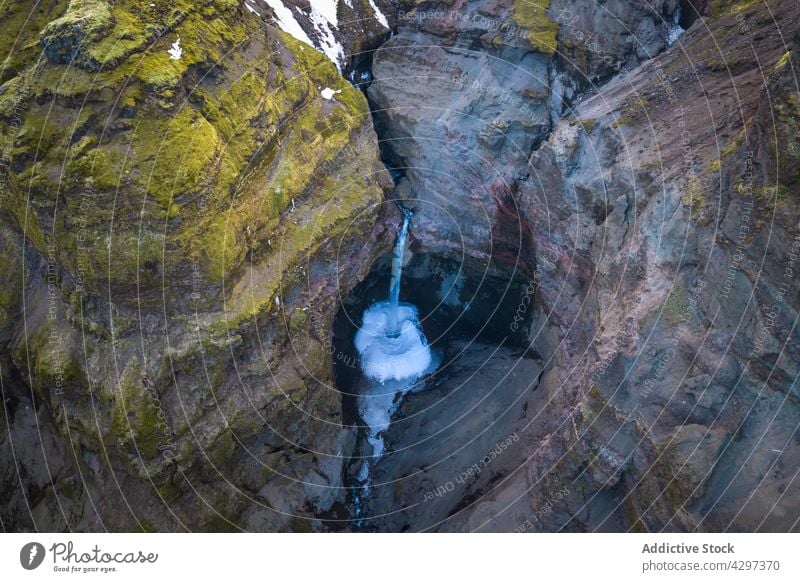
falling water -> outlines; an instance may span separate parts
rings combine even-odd
[[[438,366],[420,324],[417,309],[413,304],[399,302],[403,264],[412,214],[410,210],[402,209],[404,214],[393,254],[391,279],[388,299],[374,304],[364,311],[362,324],[355,336],[354,343],[359,354],[362,371],[369,381],[357,398],[359,413],[368,429],[367,439],[372,447],[372,459],[364,459],[358,478],[366,494],[369,489],[369,471],[372,464],[384,453],[384,442],[382,434],[387,428],[404,395],[417,385],[419,379],[435,370]]]
[[[667,44],[670,46],[676,42],[677,40],[685,31],[680,25],[681,13],[681,9],[680,5],[678,5],[673,15],[673,23],[668,33],[667,40]]]
[[[399,302],[400,287],[403,263],[407,241],[411,217],[414,213],[409,210],[404,210],[404,216],[403,221],[396,243],[393,256],[391,277],[389,295],[389,300],[392,305],[397,306]]]
[[[392,272],[388,300],[376,303],[368,308],[363,315],[363,322],[355,337],[355,346],[360,356],[361,366],[365,375],[383,385],[388,381],[402,382],[411,386],[412,382],[431,370],[432,356],[430,348],[419,323],[417,308],[413,304],[399,302],[403,264],[412,212],[404,209],[404,219],[397,238],[392,263]]]

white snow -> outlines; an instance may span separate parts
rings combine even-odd
[[[388,20],[375,3],[374,0],[368,0],[370,5],[375,13],[375,17],[378,21],[384,28],[389,29]]]
[[[310,0],[310,4],[313,12],[315,10],[328,22],[335,27],[338,27],[337,5],[339,1],[335,0]]]
[[[320,49],[341,71],[341,65],[345,60],[345,55],[344,50],[340,43],[335,38],[334,31],[338,30],[338,21],[336,10],[338,0],[310,0],[311,9],[311,13],[309,17],[315,28],[320,35]]]
[[[274,10],[278,26],[285,32],[295,38],[314,47],[314,44],[291,13],[291,10],[284,5],[281,0],[263,0]]]
[[[321,91],[321,95],[324,99],[328,100],[332,99],[334,95],[341,92],[341,90],[334,90],[330,88],[327,87]]]
[[[172,43],[171,47],[168,51],[171,60],[180,60],[182,53],[182,49],[180,45],[180,38],[178,37],[176,41]]]

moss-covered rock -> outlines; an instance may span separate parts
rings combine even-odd
[[[759,5],[763,6],[765,1],[766,0],[712,0],[711,5],[711,11],[713,16],[720,16],[728,14],[739,14],[749,9]]]
[[[119,448],[135,458],[141,456],[147,458],[155,457],[158,453],[160,436],[169,433],[169,425],[157,394],[154,389],[143,382],[141,367],[137,359],[131,358],[120,376],[114,407],[112,428]]]
[[[544,54],[551,55],[555,53],[557,45],[557,35],[559,27],[549,16],[550,0],[514,0],[512,17],[519,26],[527,30],[527,37],[532,47]]]
[[[123,297],[137,285],[143,299],[160,294],[160,280],[187,278],[201,265],[204,291],[213,293],[223,279],[237,275],[248,251],[260,251],[277,235],[302,254],[323,230],[307,231],[286,218],[285,211],[303,202],[312,214],[347,183],[347,196],[336,201],[337,212],[323,216],[337,220],[382,197],[379,183],[343,173],[338,185],[326,182],[339,168],[330,164],[352,137],[370,123],[366,99],[339,76],[333,64],[313,49],[263,24],[234,1],[220,0],[140,3],[127,1],[73,0],[63,16],[46,25],[40,35],[49,61],[34,64],[6,83],[0,93],[4,109],[14,110],[18,101],[24,101],[20,122],[0,127],[11,146],[12,168],[8,208],[40,251],[44,249],[43,225],[55,235],[61,264],[90,290],[100,291],[109,283]],[[179,38],[183,51],[180,59],[172,59],[167,50]],[[61,192],[67,212],[56,213],[54,192]],[[327,86],[338,92],[333,100],[322,100],[319,91]],[[26,214],[26,199],[31,201],[35,212]],[[379,169],[374,155],[370,172]],[[292,265],[300,254],[287,257]],[[343,162],[363,162],[351,157]]]
[[[136,507],[136,516],[103,515],[103,520],[118,527],[171,530],[170,517],[149,510],[165,500],[193,529],[206,527],[215,509],[200,509],[181,486],[184,477],[217,483],[219,476],[209,465],[221,466],[240,453],[243,440],[285,433],[315,452],[344,437],[328,426],[311,430],[302,420],[308,416],[335,419],[342,409],[338,396],[315,383],[331,377],[331,360],[318,338],[326,338],[335,312],[336,285],[350,286],[363,274],[380,245],[373,233],[384,191],[392,183],[380,161],[366,99],[340,76],[334,65],[312,48],[267,25],[236,0],[175,0],[44,3],[18,40],[35,48],[14,51],[15,44],[2,37],[13,56],[0,79],[0,142],[3,148],[0,247],[10,251],[6,281],[19,286],[20,256],[30,274],[28,335],[20,334],[19,297],[10,285],[0,296],[1,337],[13,343],[11,360],[32,381],[37,397],[52,407],[51,389],[56,380],[69,389],[58,402],[56,426],[89,456],[101,456],[124,477],[120,487]],[[278,325],[275,312],[293,303],[324,313],[324,326],[314,337]],[[45,274],[53,272],[55,319],[46,322]],[[22,22],[30,10],[15,2],[9,17]],[[168,51],[179,38],[183,54],[174,59]],[[239,497],[220,513],[237,516]],[[96,465],[84,477],[103,481]],[[321,97],[326,86],[335,92],[332,100]],[[341,251],[348,256],[347,264],[336,264]],[[333,462],[324,471],[340,472]],[[55,337],[64,349],[53,350]]]
[[[41,48],[38,41],[40,33],[45,26],[62,16],[68,7],[68,0],[41,0],[35,3],[27,2],[4,2],[0,7],[0,20],[6,32],[0,36],[0,84],[16,76],[38,58]]]
[[[110,4],[105,0],[71,0],[64,16],[49,23],[42,31],[40,35],[40,42],[49,60],[55,63],[67,64],[75,62],[80,65],[96,68],[96,61],[86,58],[86,49],[107,35],[115,24],[113,18]]]
[[[20,237],[16,234],[7,229],[0,229],[0,346],[5,347],[11,339],[18,324],[22,303],[22,293],[26,281],[25,274],[22,269],[22,247]]]

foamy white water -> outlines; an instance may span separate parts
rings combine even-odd
[[[673,24],[668,33],[667,40],[667,44],[670,45],[674,44],[677,40],[685,31],[679,24],[681,16],[681,9],[679,5],[673,15]]]
[[[389,301],[375,304],[365,311],[362,325],[355,337],[355,346],[361,357],[361,366],[365,375],[383,384],[388,380],[415,380],[427,372],[432,360],[431,351],[423,332],[420,327],[416,308],[408,303],[395,306]]]
[[[420,324],[417,307],[399,301],[403,262],[410,224],[411,213],[407,211],[396,242],[392,265],[392,274],[388,300],[374,304],[364,312],[362,324],[355,336],[354,343],[359,354],[362,371],[372,381],[358,397],[358,407],[360,416],[369,429],[367,438],[373,450],[372,459],[377,460],[382,454],[385,447],[382,433],[388,429],[393,415],[401,403],[403,396],[415,386],[418,380],[438,367]],[[368,488],[368,479],[364,479],[365,487]],[[365,460],[362,470],[369,465]]]

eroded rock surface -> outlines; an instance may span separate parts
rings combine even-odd
[[[595,88],[577,79],[603,83],[602,48],[585,46],[595,63],[573,57],[572,68],[558,65],[562,50],[575,57],[576,28],[558,28],[559,57],[549,63],[542,54],[485,42],[461,51],[461,33],[453,26],[446,41],[428,42],[430,25],[408,27],[378,52],[371,95],[385,111],[393,149],[408,167],[408,198],[420,200],[421,244],[448,254],[458,248],[491,250],[508,206],[531,235],[537,317],[529,331],[534,351],[545,356],[537,393],[539,421],[515,454],[515,470],[498,472],[492,487],[465,492],[459,506],[445,496],[428,501],[428,513],[449,515],[427,527],[437,530],[524,531],[587,530],[789,530],[798,518],[797,435],[800,414],[795,383],[798,361],[796,253],[798,237],[794,117],[798,101],[796,36],[800,15],[794,3],[770,2],[773,13],[766,16],[754,2],[718,2],[697,9],[706,13],[671,48],[654,41],[645,51],[619,41],[610,50],[622,67],[612,81]],[[500,106],[501,94],[521,99],[526,86],[541,89],[548,79],[550,92],[540,96],[536,129],[521,123],[519,105]],[[450,62],[455,73],[487,79],[475,89],[448,88],[442,64]],[[547,118],[557,86],[574,88],[563,119]],[[649,30],[653,22],[635,11],[625,12],[629,30]],[[467,157],[458,158],[462,143],[468,155],[487,163],[485,169],[471,174]],[[463,233],[449,226],[478,223],[482,228]],[[437,124],[445,113],[469,119]],[[486,13],[503,18],[499,3],[492,3]],[[412,97],[430,90],[432,96],[412,103]],[[497,130],[493,142],[482,139],[488,129]],[[579,1],[569,11],[582,15]]]
[[[2,375],[6,413],[3,418],[3,528],[18,530],[209,530],[228,529],[281,530],[319,528],[317,517],[343,499],[341,454],[353,437],[341,424],[341,398],[332,384],[327,338],[339,293],[346,293],[384,246],[379,219],[384,190],[392,184],[380,161],[366,101],[321,53],[266,24],[238,1],[110,3],[101,0],[53,1],[31,8],[23,2],[4,6],[3,22],[18,22],[20,35],[3,35],[3,55],[14,55],[3,66],[0,110],[3,145],[3,236]],[[40,440],[30,433],[34,418],[47,427]]]
[[[271,4],[222,0],[153,3],[49,0],[31,10],[18,2],[2,9],[21,34],[3,36],[0,99],[2,174],[0,334],[4,411],[0,433],[1,525],[10,530],[321,530],[348,527],[346,461],[356,448],[356,428],[342,425],[342,398],[331,380],[330,331],[340,303],[394,241],[397,217],[383,201],[398,197],[414,209],[410,261],[419,281],[435,272],[429,294],[453,312],[470,310],[468,297],[492,297],[477,286],[528,277],[518,301],[497,293],[518,312],[499,317],[512,334],[528,334],[523,347],[477,336],[430,389],[408,396],[389,431],[362,527],[385,531],[790,530],[798,520],[798,282],[798,37],[800,5],[776,0],[688,0],[635,3],[618,0],[490,0],[400,3],[396,14],[377,1],[396,33],[375,52],[370,99],[378,140],[364,95],[345,81],[328,58],[275,28]],[[369,3],[340,1],[336,19],[370,22],[330,32],[347,54],[373,48],[385,35]],[[317,27],[294,10],[312,43],[324,52]],[[687,31],[669,45],[678,7]],[[396,188],[379,159],[379,146],[396,172]],[[452,278],[441,270],[454,262],[466,268]],[[312,3],[284,2],[309,17]]]

